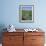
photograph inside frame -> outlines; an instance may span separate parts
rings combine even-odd
[[[20,5],[19,7],[19,11],[20,21],[23,22],[33,22],[34,10],[34,5]]]

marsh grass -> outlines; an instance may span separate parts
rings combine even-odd
[[[22,10],[22,20],[32,20],[32,10]]]

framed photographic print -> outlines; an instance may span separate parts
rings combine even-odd
[[[34,5],[19,5],[19,21],[22,22],[27,23],[35,21],[34,20]]]

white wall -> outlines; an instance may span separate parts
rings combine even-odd
[[[45,22],[46,18],[46,7],[45,3],[46,5],[46,0],[35,0],[35,3],[34,1],[33,3],[34,0],[0,0],[0,9],[1,7],[0,12],[1,12],[0,15],[0,24],[5,24],[5,26],[10,25],[8,24],[12,24],[17,28],[27,28],[31,27],[29,28],[34,27],[39,27],[44,29],[46,29],[46,20]],[[19,20],[19,5],[34,5],[34,22],[32,23],[20,23]],[[46,30],[45,30],[45,31],[46,31]]]

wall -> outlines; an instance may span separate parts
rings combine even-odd
[[[45,3],[46,5],[46,0],[42,1],[44,0],[40,1],[42,0],[35,0],[35,2],[32,1],[34,0],[27,0],[29,1],[25,0],[1,0],[1,11],[0,20],[0,24],[4,24],[6,26],[10,24],[12,24],[17,28],[23,28],[36,27],[40,27],[38,26],[46,28],[46,22],[43,20],[46,20],[46,8]],[[34,23],[20,23],[19,20],[19,5],[23,5],[21,4],[25,5],[23,4],[27,5],[25,4],[30,5],[34,4]]]
[[[12,24],[17,28],[30,28],[28,27],[32,28],[30,27],[35,28],[37,27],[42,28],[46,33],[46,7],[45,3],[46,5],[46,0],[35,0],[35,3],[34,1],[33,3],[34,0],[0,0],[0,25],[1,29],[3,27],[9,26],[7,25]],[[20,23],[19,20],[19,5],[23,5],[21,4],[25,5],[23,4],[28,5],[29,4],[30,5],[34,4],[34,23]],[[1,30],[0,29],[0,31],[1,31]]]

